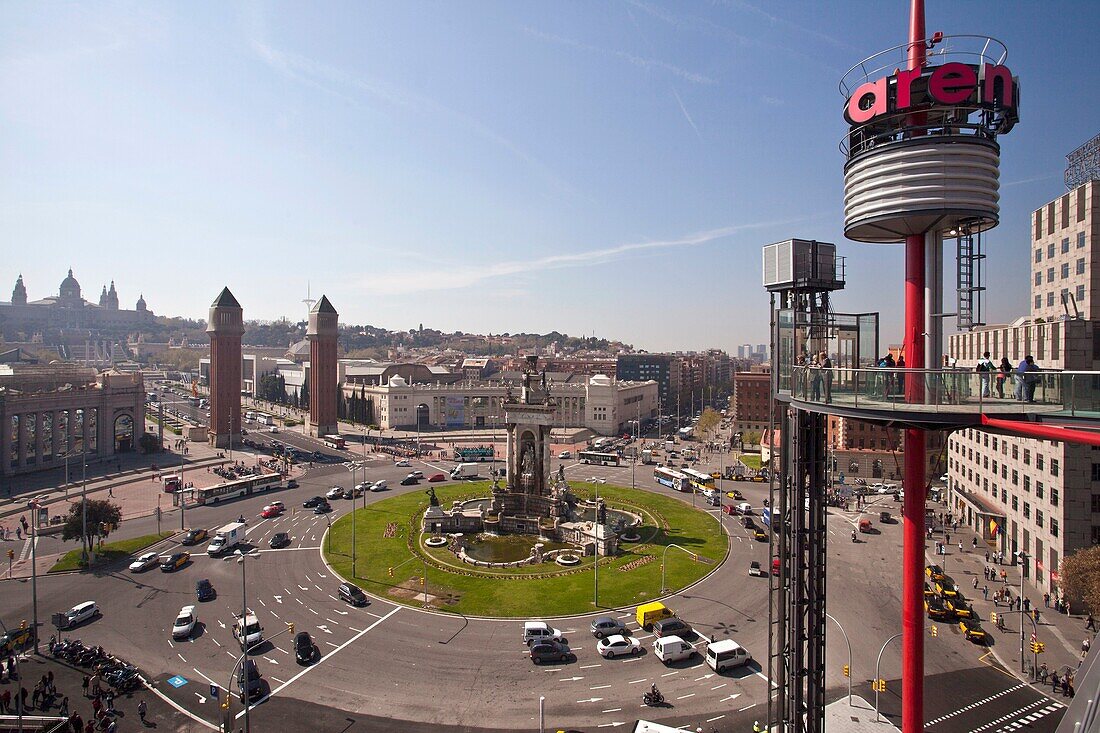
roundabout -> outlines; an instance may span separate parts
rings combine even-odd
[[[601,557],[595,568],[592,553],[581,546],[528,535],[478,533],[441,535],[421,532],[422,518],[431,503],[425,493],[413,492],[379,501],[345,514],[333,523],[322,553],[333,571],[376,597],[390,602],[476,617],[564,616],[590,613],[597,609],[622,608],[652,601],[696,583],[718,569],[726,557],[729,544],[715,516],[676,499],[640,489],[580,482],[569,485],[582,506],[590,506],[597,492],[610,513],[640,519],[626,530],[630,544],[620,545],[615,554]],[[490,494],[489,482],[453,484],[437,490],[442,503],[471,504]],[[352,562],[353,521],[355,569]]]

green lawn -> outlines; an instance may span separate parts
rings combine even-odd
[[[438,609],[484,616],[562,615],[594,611],[593,595],[594,576],[590,557],[579,569],[566,569],[551,563],[512,569],[505,574],[462,564],[447,550],[426,551],[420,543],[419,520],[429,501],[423,493],[413,492],[356,510],[354,517],[358,559],[354,579],[351,572],[351,515],[343,517],[332,526],[332,551],[325,556],[336,571],[370,592],[401,602],[418,603],[412,595],[420,590],[427,562],[427,593],[440,599],[434,604]],[[641,544],[624,543],[620,555],[601,559],[599,567],[599,607],[624,607],[661,597],[661,555],[667,545],[674,543],[704,558],[698,561],[676,548],[668,549],[667,587],[679,589],[712,572],[725,558],[729,544],[715,517],[674,498],[643,491],[601,484],[598,492],[611,508],[623,508],[644,516]],[[471,484],[455,484],[435,489],[442,506],[449,507],[453,500],[488,496],[491,490],[488,481]],[[574,483],[573,490],[579,497],[591,497],[594,485]],[[618,569],[645,556],[653,558],[628,570]]]
[[[753,470],[760,470],[762,466],[761,458],[759,454],[743,454],[738,458],[744,465]]]
[[[125,558],[136,553],[157,542],[173,535],[173,532],[161,532],[119,541],[104,543],[96,554],[96,565],[101,565]],[[79,569],[82,565],[81,560],[81,549],[78,548],[70,551],[63,555],[48,572],[59,572]]]

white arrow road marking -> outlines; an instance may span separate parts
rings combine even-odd
[[[348,615],[348,612],[335,609],[332,610],[337,614],[345,616]]]
[[[225,629],[226,627],[225,623],[220,620],[218,622],[220,628]]]
[[[278,595],[275,595],[274,598],[277,603],[282,604],[282,596]]]
[[[317,628],[324,632],[328,634],[332,634],[333,632],[327,628],[327,625],[317,625]]]
[[[278,665],[279,663],[277,660],[266,657],[264,657],[265,660],[272,664]]]
[[[700,681],[708,679],[714,676],[714,674],[707,674],[697,678],[696,677],[694,681]]]
[[[206,698],[200,694],[199,693],[195,693],[196,695],[199,699],[200,704],[204,704],[206,702]]]
[[[626,724],[623,722],[615,721],[610,723],[598,724],[597,728],[610,727],[618,727]]]
[[[300,590],[307,591],[309,587],[303,586],[299,584],[298,586]]]
[[[318,577],[323,578],[327,578],[327,575],[322,573],[317,573]]]
[[[592,703],[604,700],[600,697],[593,697],[589,699],[578,700],[577,703]]]
[[[582,676],[574,676],[570,678],[562,678],[558,680],[560,681],[578,681],[584,679],[584,677]]]
[[[590,687],[591,690],[604,689],[609,688],[611,687],[610,683],[605,685],[601,685],[595,686]]]

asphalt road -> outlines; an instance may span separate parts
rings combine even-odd
[[[307,668],[295,665],[288,632],[259,648],[254,655],[271,699],[261,705],[256,720],[301,720],[303,725],[287,730],[343,730],[352,718],[370,728],[395,720],[467,730],[536,729],[539,699],[544,696],[547,725],[592,729],[621,727],[641,717],[710,730],[739,730],[763,713],[767,689],[767,580],[746,575],[750,559],[767,565],[767,544],[753,541],[735,518],[721,515],[730,536],[730,558],[714,574],[668,603],[703,635],[735,639],[757,657],[756,665],[733,673],[714,675],[699,657],[666,668],[649,653],[631,659],[600,659],[587,627],[592,615],[559,620],[578,656],[575,662],[547,667],[532,666],[520,637],[521,620],[470,619],[395,605],[377,596],[368,608],[351,608],[336,598],[338,582],[321,560],[320,547],[327,524],[350,509],[349,501],[335,500],[328,518],[301,509],[301,501],[334,485],[351,486],[352,476],[345,466],[329,464],[312,470],[297,488],[187,511],[187,525],[214,528],[244,514],[249,520],[249,541],[259,552],[244,568],[234,559],[208,559],[199,547],[190,564],[177,572],[131,574],[123,568],[94,575],[69,575],[39,580],[40,619],[89,598],[99,602],[104,615],[73,634],[122,654],[159,680],[158,687],[184,708],[211,722],[220,713],[209,696],[210,683],[225,687],[240,651],[229,630],[243,603],[257,613],[268,638],[292,622],[313,636],[322,659]],[[853,681],[866,699],[880,646],[900,628],[897,577],[900,560],[900,525],[891,525],[857,545],[850,542],[851,523],[859,517],[832,510],[829,520],[829,611],[853,642]],[[1030,722],[1036,731],[1053,730],[1062,711],[991,664],[986,653],[948,630],[926,643],[927,718],[937,731],[1000,730],[979,727],[1009,714],[1009,709],[1046,713]],[[209,577],[218,592],[216,600],[196,605],[201,627],[188,642],[171,641],[170,626],[181,606],[194,603],[194,582]],[[364,497],[367,503],[423,487],[400,487],[396,482],[408,471],[379,456],[366,468],[369,479],[388,478],[393,490]],[[849,661],[843,636],[828,629],[828,684],[838,694],[847,688],[840,667]],[[880,676],[890,681],[882,708],[891,715],[896,707],[901,653],[896,641],[883,653]],[[30,618],[29,582],[6,585],[0,603],[4,619]],[[601,477],[614,484],[631,485],[631,468],[567,465],[567,475],[574,480]],[[641,692],[657,683],[671,705],[648,711],[640,706]],[[691,500],[653,482],[652,467],[638,465],[633,480],[640,487]],[[722,482],[724,488],[738,487],[754,507],[760,507],[768,485]],[[277,519],[259,519],[260,507],[278,497],[291,511]],[[294,543],[284,551],[265,549],[275,531],[289,531]],[[125,534],[143,534],[156,529],[152,518],[125,523]],[[653,640],[631,622],[632,631],[647,647]],[[428,473],[443,467],[417,460],[413,466]],[[175,688],[166,681],[177,676],[187,682]],[[155,549],[163,553],[176,549],[165,543]],[[615,613],[629,620],[628,608]],[[895,512],[893,500],[881,500]]]

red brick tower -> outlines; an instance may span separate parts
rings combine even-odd
[[[244,332],[242,308],[226,286],[210,307],[207,331],[211,342],[209,439],[211,445],[220,448],[241,444],[242,337]]]
[[[338,313],[324,294],[311,311],[308,318],[307,339],[310,343],[309,405],[309,434],[316,437],[331,434],[338,434],[337,415],[338,393],[337,347],[338,325]]]

